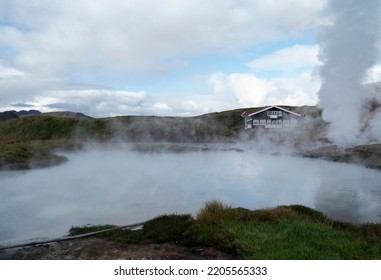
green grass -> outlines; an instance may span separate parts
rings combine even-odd
[[[336,259],[381,259],[381,224],[374,224],[356,225],[334,221],[326,217],[320,212],[302,205],[280,206],[275,208],[251,211],[246,209],[227,206],[218,201],[211,201],[193,218],[189,215],[164,215],[147,222],[142,230],[132,232],[123,230],[117,230],[110,233],[103,233],[102,237],[116,241],[138,243],[148,239],[158,242],[172,242],[188,246],[210,246],[231,254],[240,259],[317,259],[331,260]],[[99,230],[99,227],[76,228],[71,234],[85,233],[91,230]]]
[[[16,119],[0,123],[0,141],[15,142],[23,142],[35,140],[60,139],[65,138],[69,138],[71,133],[76,125],[77,120],[73,119],[69,119],[50,117],[43,117],[38,116],[34,117],[31,117]]]
[[[62,163],[67,160],[65,157],[54,154],[49,146],[50,145],[36,145],[32,143],[2,143],[0,146],[0,169],[17,170],[23,170],[35,167],[47,167]]]
[[[68,150],[78,149],[88,140],[103,142],[111,138],[111,130],[105,119],[84,119],[64,118],[45,116],[33,116],[0,122],[0,169],[10,169],[14,170],[44,167],[55,165],[66,161],[67,159],[54,153],[56,148]]]
[[[26,142],[38,140],[41,141],[48,140],[71,139],[76,139],[80,140],[85,139],[102,139],[107,138],[111,135],[111,131],[109,127],[106,119],[85,119],[65,118],[45,116],[34,116],[32,117],[28,117],[10,120],[8,121],[0,122],[0,142],[12,143],[15,142]]]
[[[27,169],[33,167],[43,167],[63,162],[63,158],[53,154],[56,148],[70,149],[83,146],[86,142],[108,143],[116,140],[120,141],[137,143],[146,142],[196,143],[201,142],[203,143],[229,139],[234,133],[232,129],[214,115],[214,117],[195,117],[189,118],[132,116],[96,119],[87,119],[65,118],[49,116],[34,116],[21,118],[0,122],[0,169]]]
[[[363,248],[365,244],[361,239],[356,240],[356,234],[352,232],[340,230],[335,230],[330,226],[326,224],[307,221],[291,219],[283,219],[276,224],[252,222],[247,223],[233,222],[227,223],[224,227],[225,231],[231,236],[236,245],[238,255],[244,259],[360,259],[364,256]]]
[[[26,142],[38,140],[42,141],[47,140],[72,139],[80,141],[89,140],[89,139],[103,142],[111,140],[115,138],[127,141],[139,142],[143,141],[164,142],[206,142],[224,139],[234,136],[237,125],[243,121],[237,111],[235,112],[229,112],[217,113],[196,117],[190,117],[186,118],[178,117],[132,116],[128,116],[111,118],[88,119],[65,118],[49,116],[34,116],[21,118],[0,122],[0,143]]]

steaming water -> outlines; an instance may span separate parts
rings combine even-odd
[[[65,235],[72,225],[101,224],[112,224],[123,225],[143,221],[161,214],[180,213],[195,214],[208,200],[217,199],[234,206],[255,209],[280,205],[301,204],[315,208],[336,219],[354,222],[380,221],[381,211],[381,172],[353,165],[287,156],[271,156],[252,151],[239,152],[233,151],[219,151],[176,153],[141,153],[115,149],[113,150],[92,150],[68,155],[70,161],[63,165],[51,168],[22,172],[0,172],[0,242],[4,244],[34,238],[47,238]]]

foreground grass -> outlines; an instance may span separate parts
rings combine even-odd
[[[280,206],[276,208],[253,211],[241,208],[232,208],[216,201],[212,201],[206,204],[194,219],[191,215],[167,215],[156,218],[147,222],[141,230],[133,231],[120,229],[100,234],[99,237],[115,241],[135,244],[150,239],[158,243],[169,242],[190,246],[210,246],[234,255],[239,259],[376,259],[381,259],[381,224],[355,225],[333,221],[317,211],[300,205]],[[69,231],[73,235],[90,232],[113,227],[111,226],[93,226],[91,227],[74,227]]]

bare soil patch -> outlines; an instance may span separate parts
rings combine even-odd
[[[60,242],[47,245],[29,247],[3,253],[3,259],[34,260],[117,260],[121,259],[128,260],[216,260],[234,259],[234,256],[224,253],[209,247],[187,247],[169,243],[164,243],[158,244],[148,240],[142,243],[133,245],[109,241],[98,238],[91,237],[80,239]]]

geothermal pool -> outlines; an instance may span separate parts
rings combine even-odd
[[[62,165],[46,169],[10,172],[0,171],[0,244],[6,244],[33,239],[57,237],[65,235],[71,226],[91,224],[109,224],[124,225],[143,221],[162,214],[183,213],[195,214],[208,200],[218,199],[227,204],[254,209],[293,204],[301,204],[315,208],[336,219],[358,223],[381,221],[381,172],[354,165],[281,155],[275,156],[251,150],[240,152],[232,150],[220,150],[177,153],[148,153],[134,152],[126,148],[109,148],[107,149],[91,149],[67,155],[70,161]]]

